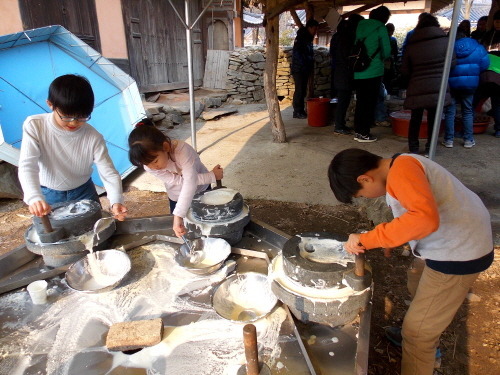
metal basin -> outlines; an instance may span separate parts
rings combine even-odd
[[[216,312],[222,317],[229,320],[239,322],[252,322],[264,317],[272,311],[278,301],[271,289],[270,281],[266,275],[254,272],[239,274],[234,274],[224,280],[216,289],[212,298],[212,305]]]
[[[78,261],[71,266],[66,273],[66,280],[69,287],[77,291],[90,293],[97,292],[103,292],[111,290],[121,282],[131,269],[131,262],[129,257],[124,251],[110,249],[112,250],[106,250],[98,251],[83,258]],[[95,256],[94,261],[90,257]]]
[[[231,253],[231,247],[228,242],[220,238],[200,238],[193,241],[195,244],[195,249],[198,255],[193,258],[190,256],[188,248],[184,243],[180,248],[175,257],[176,262],[182,267],[193,273],[201,275],[207,275],[216,271],[221,268],[224,262]]]

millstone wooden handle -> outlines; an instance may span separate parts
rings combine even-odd
[[[216,188],[219,189],[223,187],[222,184],[222,180],[216,180]]]
[[[53,232],[53,229],[48,216],[47,215],[43,215],[42,217],[41,215],[41,221],[43,225],[44,229],[46,233],[50,233]]]
[[[355,268],[354,272],[356,276],[364,276],[365,274],[365,254],[362,253],[360,254],[355,255]]]
[[[243,329],[243,334],[245,351],[246,361],[246,375],[259,375],[258,351],[257,344],[257,340],[256,327],[252,324],[246,324]]]

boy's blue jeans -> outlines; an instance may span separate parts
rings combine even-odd
[[[100,204],[99,197],[92,179],[89,179],[87,182],[77,188],[66,191],[60,191],[41,186],[41,191],[45,198],[46,202],[50,205],[52,205],[56,203],[65,202],[73,200],[80,200],[87,199],[95,201]]]
[[[474,116],[472,103],[473,101],[473,93],[466,92],[452,91],[452,103],[444,109],[445,117],[445,130],[444,141],[453,141],[455,132],[455,123],[456,107],[457,103],[460,103],[461,107],[463,130],[463,137],[464,141],[473,141],[473,120]]]

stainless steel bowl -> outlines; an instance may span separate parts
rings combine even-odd
[[[212,297],[212,305],[216,312],[222,317],[229,320],[237,322],[252,322],[264,317],[270,313],[276,305],[278,300],[271,289],[270,281],[266,275],[254,272],[248,272],[240,274],[233,274],[227,278],[217,286]]]
[[[114,288],[121,282],[131,269],[131,261],[127,254],[123,251],[111,249],[109,250],[96,251],[94,254],[90,254],[71,265],[66,274],[66,281],[69,287],[77,291],[91,293],[108,291]],[[95,256],[96,263],[88,261],[90,256]],[[93,263],[98,266],[97,272],[92,270]]]
[[[212,238],[200,238],[191,242],[195,244],[195,252],[199,254],[193,258],[190,254],[187,245],[183,244],[176,253],[174,258],[180,266],[193,273],[200,275],[207,275],[212,273],[221,268],[224,262],[231,253],[231,247],[228,242],[220,238]]]

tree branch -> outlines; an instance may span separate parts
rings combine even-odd
[[[266,18],[269,19],[273,18],[295,6],[304,2],[304,0],[288,0],[286,1],[280,1],[280,4],[276,5],[277,6],[273,8],[266,11]]]

